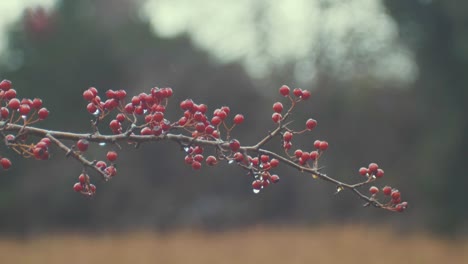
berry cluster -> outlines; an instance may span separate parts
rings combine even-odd
[[[385,196],[389,196],[391,198],[388,202],[383,204],[383,207],[389,210],[393,211],[402,212],[407,208],[408,204],[407,202],[402,202],[401,198],[401,194],[398,190],[393,188],[389,186],[382,187],[382,192]],[[361,167],[359,170],[359,174],[363,176],[367,177],[368,181],[369,182],[373,181],[378,178],[382,178],[384,175],[384,171],[379,168],[378,164],[374,163],[370,163],[368,167]],[[370,186],[369,190],[372,199],[376,199],[377,194],[381,191],[377,186]]]
[[[231,137],[233,129],[244,122],[244,114],[232,114],[228,105],[217,108],[209,115],[208,105],[195,103],[192,99],[186,99],[180,102],[181,114],[175,121],[168,120],[165,114],[168,103],[173,93],[171,88],[151,88],[148,93],[141,93],[128,100],[126,90],[107,90],[102,100],[97,89],[92,87],[84,91],[82,95],[87,102],[86,110],[92,115],[92,133],[82,134],[42,129],[30,125],[48,117],[48,110],[42,107],[42,99],[18,99],[10,81],[6,80],[0,82],[0,135],[4,137],[5,145],[24,157],[33,157],[39,160],[49,160],[50,146],[53,144],[83,165],[83,170],[73,188],[77,192],[89,196],[95,194],[96,186],[92,184],[88,169],[96,172],[105,180],[109,180],[118,173],[115,162],[119,157],[115,150],[107,151],[106,160],[88,160],[85,156],[91,143],[96,143],[102,146],[108,143],[119,147],[119,142],[125,142],[137,146],[142,143],[169,140],[179,144],[185,155],[184,162],[194,170],[200,170],[203,164],[216,167],[221,161],[236,165],[244,170],[252,179],[252,188],[254,193],[258,193],[273,183],[279,182],[280,178],[274,171],[281,163],[314,177],[336,185],[338,191],[350,189],[369,205],[393,211],[400,212],[407,208],[407,203],[401,201],[400,191],[387,186],[382,189],[383,195],[391,197],[390,201],[382,203],[376,199],[380,189],[374,186],[369,189],[370,197],[363,194],[357,189],[383,177],[384,172],[375,162],[358,170],[365,180],[355,184],[344,183],[322,173],[317,163],[329,146],[328,142],[323,140],[314,140],[312,149],[303,149],[297,148],[291,153],[294,136],[313,131],[318,122],[312,118],[307,119],[302,130],[297,130],[291,127],[290,119],[297,104],[304,102],[312,96],[308,90],[296,88],[292,90],[286,85],[279,87],[279,93],[287,102],[274,102],[272,118],[275,128],[253,146],[242,145],[240,141]],[[284,154],[279,154],[268,150],[264,147],[276,138],[284,149]],[[111,117],[108,126],[113,133],[109,135],[101,134],[98,127],[107,117]],[[0,165],[5,169],[11,168],[11,161],[0,156]],[[35,136],[41,138],[38,143],[27,143],[28,136]],[[69,148],[65,141],[72,141]]]
[[[47,138],[44,138],[36,144],[26,144],[27,135],[25,128],[30,125],[47,118],[50,112],[44,107],[41,99],[37,98],[32,99],[26,98],[18,99],[16,90],[12,87],[12,83],[8,80],[4,80],[0,82],[0,102],[2,106],[0,108],[0,119],[3,130],[8,127],[7,124],[21,124],[22,128],[18,131],[17,135],[9,134],[6,135],[2,133],[6,145],[24,157],[34,157],[37,159],[44,160],[49,158],[48,146],[52,143]],[[8,158],[2,157],[0,161],[1,166],[5,169],[11,168],[11,162]]]

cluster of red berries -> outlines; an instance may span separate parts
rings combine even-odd
[[[253,158],[249,156],[247,158],[250,164],[253,168],[253,171],[255,171],[254,176],[255,180],[252,182],[252,186],[254,193],[258,193],[262,189],[268,187],[272,183],[278,183],[280,179],[278,175],[270,173],[270,170],[277,167],[279,164],[279,160],[275,159],[270,159],[269,155],[260,155],[262,156]]]
[[[20,101],[17,97],[16,99],[17,94],[16,90],[12,88],[12,83],[8,80],[4,80],[0,82],[0,101],[6,102],[6,106],[0,107],[0,115],[2,120],[5,120],[9,118],[15,123],[20,120],[13,121],[14,112],[18,112],[22,117],[25,124],[29,124],[37,121],[38,120],[42,120],[47,118],[50,112],[45,108],[42,107],[42,100],[38,98],[32,100],[28,98],[24,98]],[[38,116],[34,121],[33,118],[36,112]],[[10,111],[13,111],[12,115],[10,117]]]
[[[78,178],[78,182],[75,183],[73,187],[74,191],[78,192],[82,194],[90,196],[94,194],[96,191],[96,187],[95,185],[90,183],[90,177],[85,173],[81,173]]]
[[[47,118],[50,112],[44,107],[41,99],[37,98],[33,99],[26,98],[18,99],[16,90],[12,86],[12,82],[8,80],[4,80],[0,82],[0,101],[3,105],[0,109],[0,120],[13,124],[15,124],[21,121],[22,125],[26,126]],[[49,157],[48,147],[51,141],[47,138],[43,138],[39,143],[33,146],[23,143],[27,136],[26,134],[20,134],[17,136],[10,134],[5,136],[6,144],[25,157],[33,156],[37,159],[45,160]],[[0,158],[0,165],[5,169],[11,168],[11,161],[7,158]],[[15,113],[20,114],[15,116]]]
[[[404,211],[407,207],[408,203],[406,202],[402,202],[401,198],[401,194],[398,190],[393,188],[389,186],[385,186],[382,190],[382,193],[386,196],[390,196],[391,200],[384,205],[385,208],[394,211],[400,212]],[[378,164],[374,163],[370,163],[368,167],[363,167],[359,169],[359,173],[363,176],[367,176],[369,180],[374,180],[374,179],[383,177],[384,171],[379,168]],[[380,192],[379,188],[375,186],[370,186],[369,191],[375,200],[376,195]]]
[[[39,160],[45,160],[49,159],[49,147],[51,144],[51,140],[48,138],[43,138],[32,148],[32,152],[35,158]]]

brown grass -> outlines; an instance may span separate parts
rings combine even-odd
[[[164,235],[143,232],[118,235],[105,235],[92,237],[81,235],[53,235],[24,241],[0,239],[0,263],[10,264],[23,263],[39,264],[110,263],[114,264],[125,263],[164,263],[205,264],[214,263],[218,264],[229,263],[255,264],[264,263],[272,264],[279,263],[343,263],[350,264],[359,263],[398,264],[468,263],[468,241],[443,241],[423,235],[403,235],[381,229],[349,226],[337,228],[330,227],[317,229],[268,229],[262,228],[211,234],[185,231]]]

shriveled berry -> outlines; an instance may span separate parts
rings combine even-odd
[[[306,122],[306,126],[308,130],[311,130],[317,126],[317,121],[314,119],[308,119]]]
[[[83,152],[87,150],[89,145],[89,144],[88,140],[84,139],[80,139],[80,141],[79,139],[76,145],[78,149],[79,150]]]
[[[244,119],[244,116],[241,114],[237,114],[234,118],[233,120],[236,125],[238,125],[242,123],[243,123]]]
[[[109,151],[106,156],[108,160],[112,162],[116,160],[118,155],[117,154],[115,151]]]

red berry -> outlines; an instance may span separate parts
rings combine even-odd
[[[222,120],[224,120],[227,116],[228,114],[223,110],[221,110],[217,112],[216,115],[217,116]]]
[[[269,161],[269,156],[267,155],[261,155],[260,157],[260,161],[263,163],[265,163]]]
[[[4,91],[9,91],[7,90],[11,89],[12,84],[11,81],[4,79],[6,80],[2,80],[0,83],[0,89]]]
[[[88,90],[92,92],[94,96],[97,96],[98,92],[98,90],[94,87],[90,87]]]
[[[94,99],[96,95],[90,90],[87,90],[83,92],[83,98],[88,101],[90,101]]]
[[[296,88],[293,90],[293,94],[297,97],[301,97],[302,95],[302,90],[298,88]]]
[[[391,192],[391,196],[393,200],[396,200],[400,198],[401,196],[400,192],[398,190],[394,190]]]
[[[27,104],[21,104],[18,110],[21,115],[28,115],[30,111],[30,106]]]
[[[32,102],[32,107],[36,109],[40,109],[42,106],[42,100],[38,98],[35,98]]]
[[[75,192],[81,192],[83,189],[83,187],[81,183],[78,182],[74,184],[73,188]]]
[[[270,162],[270,166],[273,168],[277,167],[279,165],[279,161],[276,159],[271,159]]]
[[[375,174],[376,177],[379,178],[383,177],[384,175],[384,171],[383,170],[379,168]]]
[[[216,165],[217,164],[217,160],[216,157],[212,156],[208,156],[206,159],[206,161],[207,165],[212,166]]]
[[[243,161],[244,157],[242,153],[238,152],[236,152],[233,157],[235,161],[239,162]]]
[[[312,160],[316,160],[319,156],[319,155],[318,151],[314,151],[310,152],[310,159]]]
[[[385,186],[382,190],[385,196],[386,195],[391,195],[392,189],[390,186]]]
[[[107,164],[103,161],[98,161],[95,166],[100,169],[103,170],[107,167]]]
[[[367,168],[363,167],[362,166],[359,170],[359,174],[363,176],[366,176],[368,173],[369,172]]]
[[[193,161],[191,165],[194,170],[197,170],[201,168],[201,163],[197,161]]]
[[[301,158],[304,162],[310,159],[310,154],[307,152],[303,152],[302,156],[301,157]]]
[[[143,135],[153,135],[153,131],[148,127],[143,127],[145,128],[141,129],[140,134]]]
[[[240,114],[237,114],[234,118],[233,120],[235,124],[239,125],[239,124],[243,123],[244,119],[244,116]]]
[[[20,105],[20,101],[16,98],[14,98],[10,100],[8,104],[8,107],[14,110],[15,110],[19,109]]]
[[[17,90],[11,89],[7,91],[6,91],[4,95],[4,97],[8,100],[15,98],[17,94],[16,91]]]
[[[120,113],[116,115],[116,120],[120,122],[121,123],[125,121],[125,115],[121,113]]]
[[[283,147],[285,150],[289,150],[292,146],[291,142],[284,142]]]
[[[117,169],[113,166],[112,165],[106,168],[105,169],[105,173],[110,176],[112,177],[116,175],[117,173]]]
[[[319,140],[315,140],[314,143],[314,147],[317,149],[321,148],[320,147],[321,141]]]
[[[10,168],[12,165],[11,161],[7,158],[1,158],[0,160],[0,164],[3,168],[4,169],[6,170]]]
[[[230,141],[229,146],[232,151],[237,152],[235,151],[239,150],[240,146],[240,142],[238,140],[234,139]]]
[[[193,108],[194,104],[192,100],[191,99],[187,99],[183,101],[180,104],[181,109],[184,110],[191,110]]]
[[[112,162],[116,160],[118,155],[117,154],[115,151],[109,151],[106,156],[108,160]]]
[[[275,174],[270,176],[270,181],[274,183],[278,183],[280,179],[278,175]]]
[[[97,111],[98,110],[95,104],[91,103],[90,102],[87,106],[87,111],[92,114],[95,114]]]
[[[256,190],[260,190],[262,188],[263,184],[264,183],[260,180],[256,180],[252,182],[252,188]]]
[[[313,119],[308,119],[306,122],[306,126],[308,130],[311,130],[317,126],[317,121]]]
[[[114,120],[111,121],[109,125],[112,130],[115,131],[119,130],[121,127],[121,126],[120,122],[114,119]]]
[[[88,178],[88,177],[87,175],[83,173],[83,174],[80,175],[79,178],[78,177],[80,183],[83,184],[87,182]]]
[[[296,158],[300,158],[302,156],[303,152],[302,150],[298,149],[294,152],[294,154]]]
[[[328,147],[328,142],[324,141],[322,141],[319,146],[319,149],[323,151],[325,151]]]
[[[379,168],[377,164],[375,163],[370,163],[368,168],[371,173],[373,173],[377,172],[378,168]]]
[[[287,96],[288,96],[290,92],[290,88],[286,85],[284,85],[280,87],[279,91],[281,95],[286,97]]]
[[[302,90],[301,100],[302,98],[302,100],[306,100],[310,98],[311,94],[308,90]]]
[[[282,103],[278,102],[277,102],[273,104],[273,110],[277,113],[281,113],[283,109],[283,107]]]
[[[274,123],[279,123],[277,122],[281,121],[282,117],[282,115],[278,113],[275,112],[274,114],[273,112],[272,119]]]
[[[92,195],[93,194],[96,192],[96,186],[94,184],[90,184],[89,187],[89,189]]]
[[[376,194],[380,191],[379,190],[377,187],[373,186],[371,188],[370,186],[369,192],[372,194]]]
[[[114,91],[110,89],[105,92],[107,93],[105,93],[107,98],[110,99],[116,98],[116,94],[115,91]]]
[[[222,119],[220,117],[216,116],[214,116],[211,121],[211,125],[212,124],[215,126],[219,125],[222,121]]]
[[[87,150],[89,145],[89,144],[88,140],[84,139],[80,139],[77,143],[76,145],[79,150],[83,152]]]
[[[1,107],[0,110],[0,114],[2,119],[7,119],[9,115],[9,111],[8,108],[4,107]]]
[[[287,142],[290,142],[292,139],[293,134],[291,132],[287,131],[283,134],[283,140]]]
[[[39,119],[43,120],[47,118],[49,114],[49,111],[45,108],[41,108],[38,112]]]

